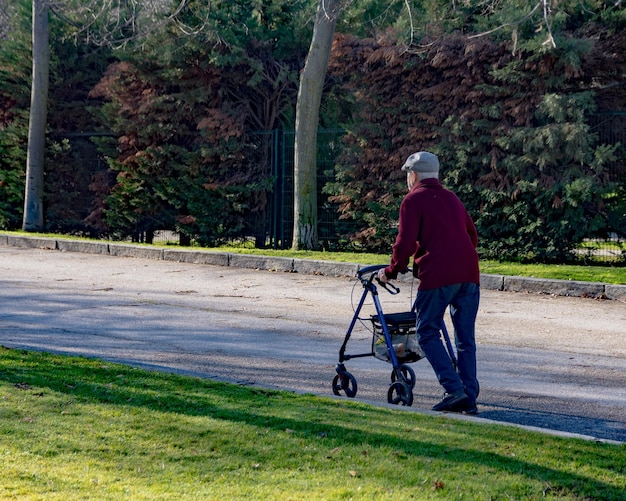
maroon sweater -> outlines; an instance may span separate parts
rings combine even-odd
[[[402,201],[400,208],[398,235],[393,247],[391,263],[385,270],[385,274],[392,279],[406,270],[410,257],[414,256],[413,274],[420,280],[419,289],[424,290],[433,289],[458,283],[480,283],[480,274],[476,248],[478,240],[476,228],[469,214],[457,196],[449,190],[444,189],[438,180],[433,178],[418,182]]]

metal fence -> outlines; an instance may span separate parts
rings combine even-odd
[[[273,248],[281,249],[290,247],[293,229],[294,131],[273,131],[265,133],[255,133],[257,138],[270,141],[272,146],[271,173],[275,180],[270,211],[270,218],[267,224],[267,243]],[[324,184],[334,181],[334,161],[340,150],[341,138],[345,132],[338,129],[318,131],[318,229],[320,245],[327,250],[339,247],[345,239],[345,235],[356,229],[348,223],[338,220],[337,205],[332,203],[322,191]],[[601,237],[590,236],[576,252],[579,258],[589,261],[616,263],[624,262],[626,254],[626,242],[623,235],[609,233],[608,237]],[[626,148],[626,112],[614,112],[595,115],[588,118],[592,131],[598,134],[600,144],[620,144]],[[610,180],[622,186],[626,186],[626,163],[623,157],[607,165]]]
[[[611,181],[621,184],[622,186],[626,185],[626,161],[624,151],[626,148],[626,111],[616,111],[610,112],[598,113],[587,118],[592,132],[598,134],[599,142],[602,144],[613,145],[620,144],[622,149],[622,158],[612,162],[607,165],[609,176]]]
[[[595,114],[588,119],[592,132],[598,134],[600,144],[621,145],[621,158],[608,164],[607,170],[610,181],[617,184],[622,189],[618,193],[626,193],[626,111],[615,111]],[[608,237],[600,238],[590,238],[584,241],[582,247],[577,250],[578,255],[583,257],[592,262],[623,263],[626,261],[626,242],[625,235],[621,235],[616,232],[609,232]],[[622,205],[626,208],[626,200],[622,200]],[[626,218],[625,213],[622,218]]]
[[[268,195],[268,202],[264,211],[252,215],[246,223],[249,230],[242,238],[253,240],[255,245],[278,249],[290,248],[293,230],[294,152],[295,131],[274,130],[249,133],[250,147],[247,151],[254,151],[258,157],[251,160],[265,166],[265,172],[273,181],[273,189]],[[355,229],[351,224],[339,219],[336,206],[321,189],[329,182],[334,181],[334,170],[335,160],[341,149],[341,141],[344,131],[337,129],[320,129],[318,133],[318,235],[320,244],[324,249],[336,250],[346,243],[346,235]],[[624,262],[626,254],[626,243],[623,235],[609,234],[608,238],[589,238],[577,252],[583,258],[598,262]],[[626,112],[614,112],[594,115],[588,119],[593,132],[597,133],[601,143],[626,145]],[[105,168],[93,144],[91,150],[94,155],[89,155],[85,147],[89,134],[79,134],[71,139],[80,142],[83,167],[86,163],[93,167],[93,174]],[[607,166],[610,179],[621,186],[626,186],[626,163],[623,157]],[[178,236],[168,227],[154,234],[154,243],[178,243]],[[88,186],[84,186],[83,211],[87,216],[94,202]],[[78,207],[81,201],[73,201]],[[53,230],[56,225],[51,221]]]
[[[271,173],[274,180],[274,184],[267,236],[268,245],[276,249],[282,249],[290,247],[292,242],[294,214],[294,151],[295,135],[293,131],[274,130],[270,133],[270,139],[273,146],[271,158]],[[349,224],[343,223],[338,218],[337,207],[322,190],[327,183],[335,180],[334,173],[335,160],[340,150],[341,138],[345,131],[338,129],[320,129],[318,133],[317,167],[318,205],[318,237],[321,247],[331,250],[335,248],[350,230]]]

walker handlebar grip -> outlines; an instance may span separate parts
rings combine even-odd
[[[372,274],[379,271],[381,269],[386,268],[387,265],[383,264],[384,265],[370,265],[359,270],[358,269],[357,276],[360,280],[363,279],[364,274],[365,275]]]
[[[387,265],[372,265],[364,268],[358,271],[357,274],[358,279],[362,281],[365,280],[371,282],[375,279],[378,285],[382,287],[392,294],[398,294],[401,290],[390,283],[385,283],[380,281],[377,277],[378,271],[387,267]],[[365,279],[364,276],[366,276],[369,275],[369,278]]]

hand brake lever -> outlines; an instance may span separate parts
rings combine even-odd
[[[400,289],[392,284],[388,282],[383,282],[376,278],[377,283],[382,287],[387,290],[390,294],[394,295],[399,293]]]

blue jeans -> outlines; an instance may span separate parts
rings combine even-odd
[[[476,363],[475,322],[478,310],[480,291],[478,284],[470,283],[461,283],[430,290],[418,291],[415,302],[417,315],[416,332],[419,343],[434,371],[439,382],[447,393],[454,393],[463,389],[471,402],[475,402],[479,392]],[[449,305],[452,319],[458,362],[456,371],[443,343],[441,329],[445,312]]]

